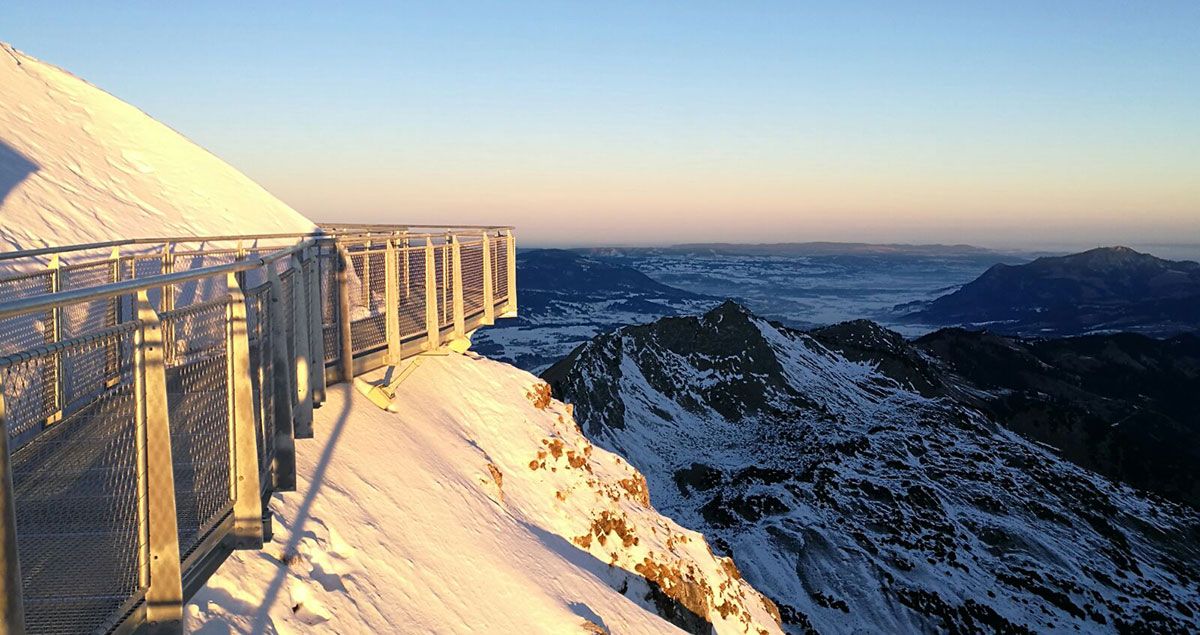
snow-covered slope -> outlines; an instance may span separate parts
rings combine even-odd
[[[298,232],[312,231],[314,224],[217,157],[132,106],[58,68],[32,58],[0,43],[0,251],[137,237]]]
[[[331,387],[331,398],[318,412],[315,440],[298,442],[299,489],[273,499],[276,536],[263,552],[235,552],[186,610],[191,628],[212,632],[464,633],[594,633],[598,627],[619,634],[679,632],[661,613],[694,632],[709,632],[711,620],[719,633],[779,633],[771,605],[743,581],[731,561],[713,556],[702,536],[663,518],[649,505],[643,478],[621,458],[591,445],[576,427],[568,407],[550,399],[548,386],[523,371],[475,355],[427,357],[398,390],[399,414],[384,412],[344,385]]]
[[[701,531],[726,555],[731,554],[753,585],[776,602],[791,632],[1196,632],[1200,627],[1200,517],[1194,509],[1136,492],[1076,466],[951,400],[928,398],[900,384],[872,363],[851,361],[806,334],[765,321],[731,302],[700,317],[670,318],[600,336],[545,373],[557,393],[576,405],[578,419],[594,442],[625,456],[645,474],[657,508],[686,526]]]

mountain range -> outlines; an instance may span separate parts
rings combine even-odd
[[[995,264],[979,277],[955,291],[929,302],[897,306],[897,310],[906,313],[909,321],[937,325],[953,325],[981,328],[1000,333],[1027,335],[1075,335],[1096,332],[1132,331],[1155,335],[1167,335],[1200,330],[1200,262],[1166,260],[1124,247],[1103,247],[1071,255],[1039,258],[1023,265]]]
[[[1104,452],[1054,447],[1036,436],[1080,439],[1095,431],[1084,404],[1107,403],[1114,418],[1139,402],[1138,387],[1103,377],[1153,358],[1155,351],[1133,355],[1139,346],[1086,338],[1063,346],[998,338],[971,344],[969,334],[946,330],[914,343],[866,321],[802,332],[760,318],[729,301],[701,316],[665,318],[648,325],[624,327],[589,341],[543,374],[558,396],[574,404],[576,416],[593,442],[621,454],[647,476],[653,505],[684,525],[704,532],[723,554],[731,555],[748,580],[777,603],[790,632],[943,632],[1081,630],[1092,632],[1188,632],[1200,628],[1200,521],[1195,508],[1123,485],[1083,467],[1077,453],[1100,462]],[[1049,408],[1061,402],[1084,413],[1072,434],[1058,428]],[[1030,439],[999,423],[1008,410],[1024,415]],[[1163,386],[1154,408],[1179,414],[1172,390]],[[998,347],[1009,351],[1002,366],[982,355]],[[1136,439],[1141,414],[1120,422]],[[1159,439],[1144,448],[1148,460],[1158,448]],[[1001,379],[972,368],[972,359]],[[1025,392],[1036,405],[1018,401]]]

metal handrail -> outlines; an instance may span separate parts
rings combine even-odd
[[[506,231],[516,229],[511,226],[462,225],[458,226],[423,225],[394,225],[347,223],[323,225],[311,232],[305,232],[188,236],[135,238],[13,251],[0,251],[0,261],[97,249],[107,249],[132,245],[175,243],[213,242],[241,240],[293,239],[335,237],[341,235],[362,233],[366,230],[374,229],[399,232],[409,229],[484,230]],[[344,227],[349,229],[340,230],[336,227]]]
[[[54,292],[0,303],[0,319],[14,317],[47,310],[55,307],[133,294],[145,290],[210,278],[223,274],[242,272],[268,265],[280,259],[301,251],[316,244],[308,240],[261,257],[253,257],[231,263],[116,282],[100,286]]]

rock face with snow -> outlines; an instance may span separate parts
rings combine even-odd
[[[32,58],[0,42],[0,252],[134,237],[309,232],[315,225],[229,165],[141,111],[62,70]]]
[[[589,442],[575,425],[570,408],[552,399],[548,386],[526,372],[476,356],[426,357],[396,392],[400,413],[382,411],[345,385],[331,387],[330,399],[317,413],[316,440],[298,442],[299,491],[279,495],[272,501],[276,538],[261,552],[236,552],[187,607],[190,627],[239,632],[325,632],[552,633],[779,633],[777,610],[745,581],[731,560],[713,555],[702,536],[656,513],[642,477],[629,463]]]
[[[1200,517],[1192,508],[1145,496],[1073,465],[954,400],[935,396],[931,366],[912,365],[906,348],[883,333],[860,329],[824,332],[849,351],[876,349],[891,355],[890,371],[872,359],[851,360],[810,336],[755,317],[739,306],[728,302],[701,317],[669,318],[595,338],[544,374],[559,396],[575,405],[577,417],[592,441],[627,458],[646,475],[655,505],[683,525],[703,532],[725,555],[731,555],[751,583],[777,603],[790,632],[936,632],[1073,630],[1179,632],[1200,629]]]

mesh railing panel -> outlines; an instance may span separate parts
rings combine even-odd
[[[452,247],[446,244],[435,246],[435,269],[439,326],[443,328],[454,324],[453,308],[452,269]]]
[[[270,286],[265,284],[248,291],[246,295],[248,333],[256,433],[259,451],[260,476],[264,477],[261,482],[264,489],[271,484],[268,478],[275,453],[274,388],[272,349],[271,317]]]
[[[318,257],[320,291],[321,295],[321,315],[322,333],[326,363],[336,362],[340,356],[340,333],[337,322],[338,309],[337,278],[337,257],[336,252],[324,251]]]
[[[53,317],[48,311],[38,314],[12,317],[0,319],[0,355],[5,355],[41,345],[46,341],[46,333],[53,325]],[[29,274],[13,277],[0,281],[0,298],[7,300],[14,300],[31,297],[51,292],[52,279],[50,272],[36,272]]]
[[[399,262],[398,268],[399,272],[398,279],[399,292],[398,296],[400,332],[403,339],[426,333],[425,248],[413,246],[397,250]]]
[[[144,543],[138,525],[139,494],[137,448],[132,377],[132,356],[123,356],[119,382],[96,393],[87,405],[11,451],[18,543],[24,595],[27,633],[79,633],[107,630],[144,591]],[[37,377],[40,365],[50,356],[49,348],[23,355],[18,361],[0,361],[9,419],[26,417],[28,411],[18,405],[24,400],[18,377]],[[136,324],[132,323],[102,333],[66,341],[55,347],[70,357],[116,345],[131,350]]]
[[[464,305],[464,314],[468,316],[483,311],[484,305],[483,280],[483,244],[481,240],[462,243],[460,248],[461,254]]]
[[[493,292],[494,300],[498,303],[508,298],[508,264],[507,237],[502,234],[491,239],[492,258]]]
[[[386,249],[379,247],[349,254],[353,269],[350,292],[351,306],[351,341],[355,353],[373,349],[386,344],[385,285],[386,278],[385,261]]]
[[[181,557],[186,559],[207,531],[227,513],[232,505],[230,482],[230,434],[228,410],[226,333],[229,302],[226,298],[162,314],[161,320],[173,339],[166,365],[167,390]]]

